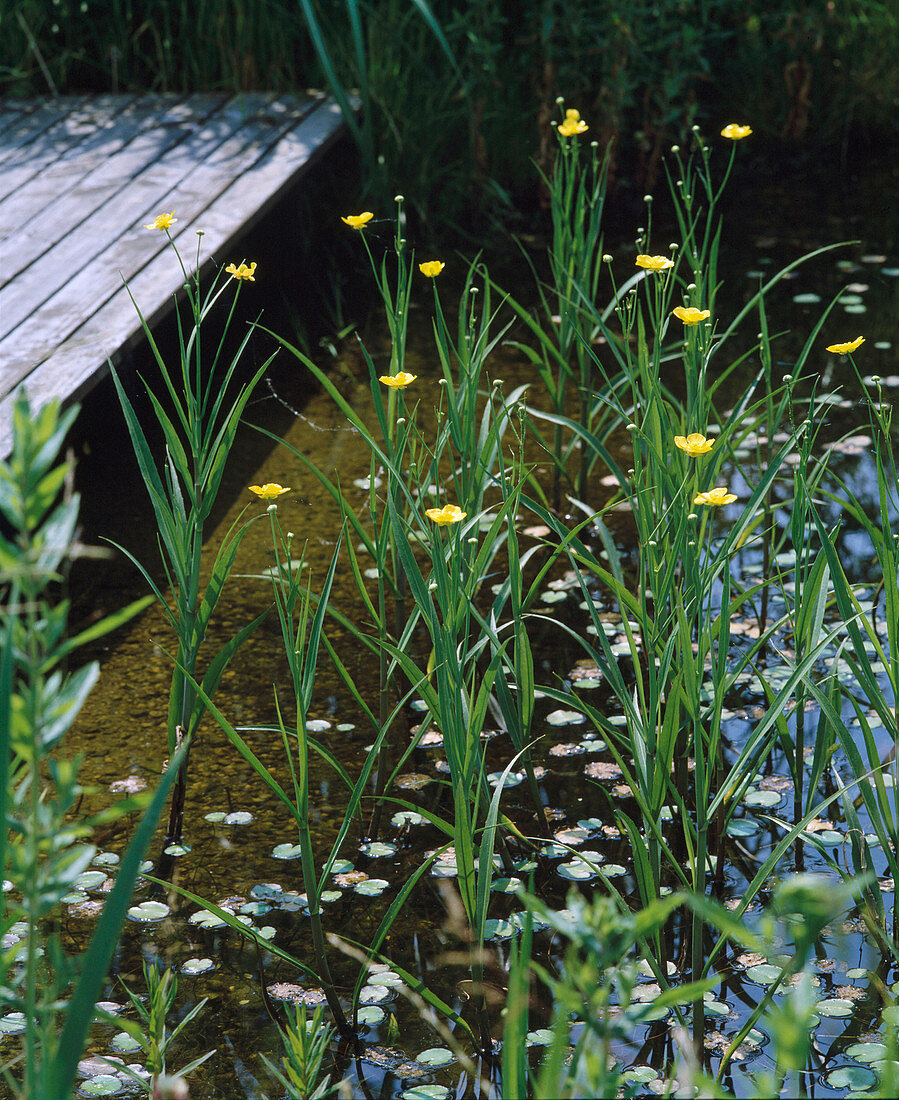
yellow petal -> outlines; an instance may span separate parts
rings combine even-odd
[[[853,341],[845,343],[827,346],[826,350],[833,353],[842,354],[848,354],[856,350],[866,340],[862,335]]]

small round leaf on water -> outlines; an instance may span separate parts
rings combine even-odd
[[[444,1086],[435,1084],[426,1084],[422,1085],[417,1085],[405,1090],[401,1094],[401,1100],[449,1100],[452,1094],[450,1089]]]
[[[552,1028],[543,1028],[533,1030],[527,1033],[526,1040],[526,1045],[531,1046],[536,1046],[549,1045],[553,1040],[554,1034]]]
[[[367,879],[356,884],[353,888],[357,894],[367,897],[376,897],[381,895],[390,885],[389,881],[382,879]]]
[[[138,923],[150,923],[160,921],[166,918],[171,912],[169,906],[157,901],[145,901],[129,908],[127,914],[128,918]]]
[[[277,859],[286,860],[298,859],[301,855],[301,848],[299,844],[282,843],[276,846],[272,852],[272,856]]]
[[[141,1043],[126,1032],[119,1032],[113,1036],[110,1042],[111,1049],[121,1052],[133,1052],[141,1049]]]
[[[659,1073],[650,1066],[642,1065],[636,1065],[623,1072],[622,1077],[624,1081],[629,1083],[646,1084],[658,1078]]]
[[[397,846],[391,843],[374,841],[364,843],[360,845],[360,851],[370,858],[384,858],[389,857],[395,854],[397,850]]]
[[[870,1063],[885,1058],[887,1052],[887,1048],[883,1043],[875,1042],[861,1042],[850,1045],[845,1051],[846,1056],[863,1063]]]
[[[558,709],[547,715],[546,722],[550,725],[555,726],[583,724],[586,720],[586,716],[577,711]]]
[[[854,1090],[866,1090],[872,1088],[877,1082],[876,1074],[870,1069],[864,1066],[844,1066],[834,1070],[827,1075],[825,1080],[830,1087],[836,1089],[848,1088]]]
[[[391,999],[395,994],[388,986],[364,985],[360,991],[359,996],[359,1004],[377,1004]]]
[[[79,1090],[79,1095],[89,1097],[114,1096],[123,1091],[124,1084],[118,1077],[108,1074],[102,1074],[86,1081]]]
[[[447,1048],[428,1048],[416,1056],[416,1061],[422,1064],[438,1067],[450,1064],[455,1058]]]
[[[185,975],[192,976],[208,972],[215,969],[216,963],[210,958],[199,958],[187,960],[180,966],[180,972]]]
[[[818,1012],[823,1016],[830,1017],[847,1017],[852,1015],[854,1010],[852,1001],[844,998],[825,998],[817,1003],[816,1008]]]
[[[484,925],[484,937],[488,940],[497,939],[501,940],[511,938],[517,930],[511,921],[502,919],[488,919]]]
[[[782,792],[766,790],[752,790],[745,795],[743,801],[745,805],[754,808],[772,808],[780,803],[783,798]]]
[[[369,976],[367,984],[370,986],[382,986],[398,988],[404,984],[403,979],[395,972],[391,970],[386,970],[379,973],[374,973]]]
[[[86,871],[79,874],[75,881],[75,885],[82,890],[96,889],[106,881],[107,875],[102,871]]]
[[[746,976],[752,981],[761,985],[769,985],[776,981],[782,972],[781,968],[772,964],[765,963],[749,967],[746,971]]]
[[[237,811],[226,815],[223,820],[224,825],[245,825],[251,823],[254,819],[253,815],[246,811]]]
[[[360,1007],[357,1014],[358,1022],[365,1026],[375,1026],[383,1021],[386,1015],[385,1011],[377,1005],[373,1004],[367,1004]]]

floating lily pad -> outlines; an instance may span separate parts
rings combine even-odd
[[[825,1079],[830,1088],[848,1088],[854,1090],[864,1091],[873,1087],[877,1082],[877,1076],[872,1070],[864,1066],[844,1066],[836,1069],[827,1074]]]
[[[119,1052],[131,1053],[142,1049],[140,1042],[126,1032],[118,1032],[110,1039],[110,1047]]]
[[[511,938],[517,931],[516,927],[511,921],[502,919],[488,919],[484,925],[484,936],[486,940],[503,940]]]
[[[548,1045],[553,1042],[554,1034],[552,1028],[543,1028],[533,1030],[528,1032],[526,1038],[526,1045],[531,1046],[539,1046]]]
[[[250,891],[250,896],[257,900],[273,901],[278,899],[282,896],[284,892],[281,886],[276,883],[265,883],[254,885]]]
[[[547,724],[553,726],[574,725],[583,724],[586,720],[586,716],[577,711],[558,709],[547,715],[546,720]]]
[[[727,835],[735,837],[746,837],[754,835],[760,831],[760,825],[755,821],[749,818],[731,819],[726,828]]]
[[[190,923],[202,928],[209,929],[221,928],[226,926],[227,922],[213,912],[203,909],[193,914],[188,918]]]
[[[817,1003],[816,1008],[818,1012],[823,1016],[830,1017],[847,1017],[852,1015],[854,1011],[853,1001],[844,998],[825,998]]]
[[[515,877],[509,878],[500,878],[493,881],[490,888],[495,892],[500,893],[514,893],[522,884],[522,879]]]
[[[772,964],[762,963],[748,968],[745,973],[750,980],[761,985],[770,985],[779,978],[782,972],[781,968]]]
[[[105,872],[101,871],[84,871],[75,879],[75,885],[83,890],[87,890],[94,889],[102,885],[106,880],[107,876]]]
[[[845,1051],[846,1056],[863,1063],[873,1063],[886,1057],[887,1051],[885,1044],[877,1042],[859,1042],[851,1045]]]
[[[373,973],[369,976],[367,984],[371,986],[383,986],[395,988],[401,987],[404,983],[403,979],[395,972],[389,969],[379,972]]]
[[[226,818],[226,813],[222,811],[216,811],[205,814],[203,819],[210,823],[215,824],[221,823]]]
[[[607,877],[620,877],[627,874],[627,869],[623,865],[611,863],[603,866],[602,873]]]
[[[557,873],[563,878],[575,881],[585,881],[594,877],[598,872],[585,862],[581,860],[572,861],[560,864],[557,868]]]
[[[364,843],[359,846],[361,852],[371,858],[386,858],[395,854],[397,850],[396,844],[374,841]]]
[[[189,854],[191,850],[189,846],[181,844],[170,844],[164,849],[164,853],[172,857],[180,857]]]
[[[216,965],[214,961],[210,958],[198,958],[188,960],[183,963],[180,968],[181,973],[189,976],[193,976],[209,972],[215,969]]]
[[[391,818],[391,824],[399,828],[408,825],[417,825],[424,824],[426,819],[423,815],[414,811],[405,810],[395,813]]]
[[[374,897],[379,896],[391,885],[387,880],[374,878],[370,878],[356,884],[353,888],[358,895],[369,897]]]
[[[448,1049],[442,1048],[428,1048],[416,1056],[416,1061],[422,1064],[437,1067],[447,1065],[454,1061],[454,1057]]]
[[[643,1065],[636,1065],[625,1070],[622,1074],[623,1080],[629,1083],[646,1084],[658,1078],[659,1076],[658,1072],[649,1066]]]
[[[730,1006],[725,1002],[712,999],[704,1002],[704,1010],[707,1015],[718,1016],[726,1016],[731,1014],[732,1010]]]
[[[306,727],[309,732],[316,733],[321,733],[331,729],[331,724],[329,721],[322,719],[308,721]]]
[[[525,779],[525,773],[512,771],[505,775],[502,771],[488,772],[487,779],[491,786],[496,787],[502,782],[504,788],[511,788],[520,784]]]
[[[764,790],[751,790],[744,797],[743,801],[745,805],[754,808],[772,808],[778,805],[783,799],[783,792]]]
[[[360,1006],[357,1016],[359,1023],[365,1026],[375,1026],[383,1021],[386,1017],[385,1011],[377,1005],[373,1004],[369,1004]]]
[[[797,304],[816,304],[822,301],[821,297],[814,293],[810,292],[794,295],[792,301]]]
[[[5,1035],[17,1034],[25,1031],[26,1027],[26,1022],[24,1013],[18,1012],[10,1012],[0,1018],[0,1034]]]
[[[272,852],[272,856],[277,859],[284,860],[291,860],[301,858],[301,847],[299,844],[283,843],[276,846]]]
[[[254,815],[246,811],[238,811],[227,814],[222,821],[226,825],[246,825],[251,823],[254,819]]]
[[[396,994],[394,990],[387,986],[367,984],[360,989],[359,998],[359,1004],[378,1004],[392,999]]]
[[[401,1100],[449,1100],[452,1094],[450,1089],[444,1086],[435,1084],[425,1084],[421,1085],[417,1085],[405,1090],[401,1094]]]
[[[171,911],[169,906],[161,902],[149,900],[128,908],[127,915],[130,920],[140,923],[152,923],[160,921],[168,917]]]
[[[80,1087],[78,1095],[85,1097],[92,1097],[113,1096],[122,1092],[125,1086],[123,1082],[119,1077],[109,1074],[101,1074],[88,1080]]]

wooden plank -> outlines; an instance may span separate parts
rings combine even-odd
[[[0,363],[13,353],[37,359],[66,339],[94,308],[120,290],[123,278],[129,279],[167,245],[164,235],[153,232],[154,245],[147,244],[148,232],[141,227],[162,210],[178,203],[181,223],[202,211],[253,157],[257,143],[272,144],[290,124],[289,116],[271,117],[272,96],[257,95],[224,102],[203,123],[172,146],[170,129],[154,131],[147,136],[151,148],[141,149],[143,169],[77,226],[77,230],[60,239],[13,282],[2,288],[4,302],[0,318]]]
[[[39,101],[32,99],[18,99],[14,100],[3,100],[0,109],[0,139],[2,139],[9,128],[29,115],[37,108]]]
[[[108,371],[107,356],[115,361],[143,338],[137,314],[121,281],[122,274],[128,274],[129,286],[149,324],[161,319],[171,308],[184,280],[164,235],[140,228],[162,210],[176,209],[176,239],[186,263],[193,261],[197,251],[197,231],[201,229],[199,261],[204,282],[218,266],[244,257],[229,253],[232,244],[257,222],[342,131],[342,119],[335,103],[321,100],[304,105],[288,97],[259,104],[251,118],[244,117],[244,132],[228,130],[226,122],[203,126],[117,192],[117,198],[86,219],[111,218],[120,236],[74,270],[71,279],[46,301],[36,315],[26,317],[0,345],[0,454],[9,452],[9,400],[5,397],[24,379],[33,402],[39,404],[53,397],[77,399]],[[65,324],[59,318],[62,305],[67,309]],[[174,168],[168,160],[180,151]]]
[[[28,155],[27,147],[38,140],[45,131],[58,122],[61,117],[84,104],[88,98],[83,96],[62,96],[49,101],[42,101],[32,110],[17,117],[3,135],[3,146],[0,150],[0,167],[5,167],[9,163],[16,163],[19,157]]]
[[[136,96],[129,99],[119,96],[103,96],[85,103],[62,116],[35,141],[30,143],[5,162],[0,178],[0,240],[4,232],[3,225],[10,220],[13,225],[25,214],[30,216],[37,213],[26,186],[42,179],[45,173],[61,160],[75,157],[80,164],[87,157],[91,145],[101,140],[106,129],[114,126],[116,117],[137,100]],[[11,197],[19,199],[19,208],[10,214],[5,213],[3,199],[8,205]]]
[[[222,96],[198,95],[186,100],[173,96],[146,96],[118,117],[115,125],[99,131],[97,141],[86,148],[81,147],[76,160],[68,157],[44,173],[41,179],[0,204],[0,249],[4,254],[0,288],[21,275],[30,265],[71,234],[105,203],[114,201],[124,186],[138,175],[152,158],[165,155],[166,151],[191,134],[225,100]]]

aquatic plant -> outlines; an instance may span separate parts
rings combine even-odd
[[[182,743],[190,743],[207,707],[195,687],[199,659],[215,609],[250,521],[236,523],[219,546],[204,586],[202,552],[205,526],[214,507],[244,408],[255,386],[272,360],[270,356],[248,380],[240,376],[241,357],[251,335],[248,331],[229,360],[223,363],[227,333],[243,283],[251,278],[256,265],[230,265],[231,277],[219,286],[217,277],[206,291],[201,290],[199,258],[191,276],[169,231],[172,214],[157,216],[151,227],[165,233],[184,275],[190,327],[187,331],[178,311],[179,363],[176,370],[169,367],[133,296],[134,303],[160,375],[161,390],[142,378],[165,442],[165,458],[159,460],[129,395],[130,386],[115,367],[110,368],[138,464],[148,492],[159,532],[159,546],[168,583],[168,594],[156,583],[149,569],[125,547],[117,547],[136,565],[155,596],[177,641],[167,720],[168,750],[171,757]],[[226,642],[208,662],[201,681],[205,696],[212,697],[231,658],[264,618],[265,611]],[[167,831],[168,846],[181,845],[189,751],[185,754],[171,806]],[[233,281],[236,287],[221,334],[211,356],[202,341],[203,323]]]
[[[56,587],[78,547],[76,534],[80,500],[64,487],[70,471],[67,463],[57,463],[58,453],[78,411],[76,406],[61,414],[57,401],[33,408],[22,389],[13,403],[13,455],[0,463],[0,512],[6,529],[0,532],[0,755],[0,876],[4,884],[1,929],[3,935],[0,1004],[5,1019],[18,1021],[12,1032],[21,1036],[21,1051],[5,1060],[0,1072],[13,1097],[67,1100],[143,858],[185,750],[175,754],[153,797],[128,798],[100,815],[80,821],[72,817],[84,792],[77,779],[81,760],[65,756],[64,740],[99,675],[99,664],[92,661],[71,672],[67,663],[80,647],[116,629],[148,605],[146,597],[70,637],[68,631],[69,601],[56,598]],[[97,851],[90,838],[96,824],[113,821],[140,808],[145,812],[132,838],[87,949],[78,956],[64,951],[57,923],[62,900],[76,890]]]

